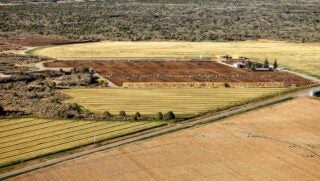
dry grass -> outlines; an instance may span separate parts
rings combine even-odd
[[[309,181],[320,180],[320,113],[320,101],[312,99],[298,99],[235,117],[219,122],[196,128],[181,131],[152,139],[131,144],[105,151],[81,157],[17,177],[11,180],[101,180],[138,180],[239,180],[299,180]]]
[[[112,138],[118,136],[125,135],[140,130],[153,127],[163,124],[165,122],[154,121],[144,122],[114,121],[96,121],[74,120],[54,120],[30,118],[23,118],[21,119],[5,119],[0,121],[0,166],[2,166],[18,162],[65,150]]]
[[[129,114],[134,114],[135,112],[139,112],[143,114],[153,114],[160,112],[174,111],[174,113],[179,114],[188,115],[215,109],[227,106],[254,98],[286,90],[283,88],[236,88],[194,89],[183,88],[179,89],[69,89],[61,91],[72,98],[67,102],[75,102],[80,104],[92,111],[97,112],[109,111],[114,114],[118,114],[122,110],[127,112]]]
[[[95,43],[78,44],[58,46],[36,49],[31,52],[33,54],[65,59],[80,58],[121,58],[125,57],[134,58],[199,58],[200,56],[205,57],[218,57],[222,55],[245,56],[263,61],[267,57],[272,62],[276,58],[281,66],[285,66],[290,68],[296,70],[320,77],[320,44],[314,44],[290,43],[286,42],[261,40],[259,41],[227,42],[113,42],[107,41]]]

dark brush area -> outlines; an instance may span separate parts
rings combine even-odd
[[[0,6],[0,37],[4,38],[8,38],[23,34],[42,35],[56,35],[66,37],[70,39],[93,40],[131,40],[135,41],[152,40],[173,40],[196,41],[224,41],[239,40],[262,39],[305,41],[311,42],[320,41],[319,33],[320,29],[320,0],[314,0],[198,0],[138,0],[123,1],[115,0],[107,0],[105,1],[83,2],[64,3],[64,1],[53,2],[51,1],[41,1],[46,3],[32,3],[25,1],[12,1],[15,2],[22,2],[25,4],[11,5],[4,5]],[[3,0],[1,2],[8,2]]]

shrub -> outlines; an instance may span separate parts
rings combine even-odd
[[[5,112],[2,106],[0,104],[0,116],[5,114]]]
[[[278,67],[277,59],[275,59],[273,67],[275,69],[279,68]]]
[[[54,97],[50,99],[51,104],[52,103],[61,104],[61,100],[57,97]]]
[[[104,111],[106,112],[103,112],[102,116],[104,119],[112,117],[111,113],[108,111]]]
[[[141,114],[138,112],[136,112],[135,115],[135,117],[139,117],[137,118],[141,117]]]
[[[59,110],[58,108],[56,115],[60,118],[73,118],[80,117],[81,108],[78,104],[74,103],[72,103],[68,105],[60,108]]]
[[[263,68],[264,67],[265,68],[269,68],[269,63],[267,57],[264,62]]]
[[[55,89],[56,87],[56,83],[54,82],[48,82],[47,85],[50,89]]]
[[[120,111],[119,114],[120,117],[126,117],[126,115],[125,111]]]
[[[164,119],[167,120],[175,119],[175,114],[171,111],[167,112],[164,116]]]
[[[141,116],[142,115],[138,112],[136,112],[134,116],[134,120],[138,120]]]
[[[81,112],[79,111],[81,111],[81,107],[76,103],[72,103],[68,105],[68,110],[73,111]]]
[[[156,119],[161,120],[163,120],[163,113],[162,112],[158,112],[156,115]]]
[[[69,111],[66,109],[62,108],[57,111],[57,116],[60,118],[72,118],[79,117],[79,116],[78,112],[74,111]]]

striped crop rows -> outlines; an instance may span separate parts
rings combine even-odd
[[[30,118],[24,118],[20,119],[11,119],[13,120],[6,119],[0,121],[0,166],[3,166],[46,155],[92,143],[124,135],[141,130],[150,128],[164,124],[164,122],[154,121],[138,121],[134,122],[130,121],[96,121],[74,120],[54,120]]]
[[[73,98],[69,102],[75,102],[80,104],[92,111],[99,112],[108,111],[114,114],[118,114],[122,110],[130,114],[134,114],[135,112],[139,112],[143,114],[154,114],[158,112],[174,111],[177,114],[192,114],[207,111],[245,101],[262,96],[279,92],[285,90],[282,88],[233,88],[227,89],[223,88],[207,89],[190,89],[184,88],[186,89],[71,89],[65,90],[62,92]]]

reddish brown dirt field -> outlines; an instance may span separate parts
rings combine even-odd
[[[45,66],[52,67],[90,67],[95,69],[99,73],[115,84],[120,85],[124,82],[284,82],[288,85],[295,84],[299,86],[302,85],[310,84],[310,81],[298,76],[288,73],[275,71],[275,72],[270,71],[266,72],[250,71],[234,68],[218,63],[215,61],[170,61],[59,61],[49,63]]]
[[[299,180],[309,181],[320,180],[320,113],[320,100],[308,98],[300,98],[291,101],[226,119],[222,121],[177,132],[151,139],[92,154],[68,161],[13,178],[12,180],[120,180],[218,180]]]
[[[38,46],[55,45],[66,44],[73,43],[77,43],[81,41],[79,41],[69,40],[62,37],[50,37],[40,36],[36,36],[34,37],[29,37],[13,39],[6,39],[0,40],[0,46],[1,44],[6,45],[4,44],[11,45],[21,46],[34,47]]]

